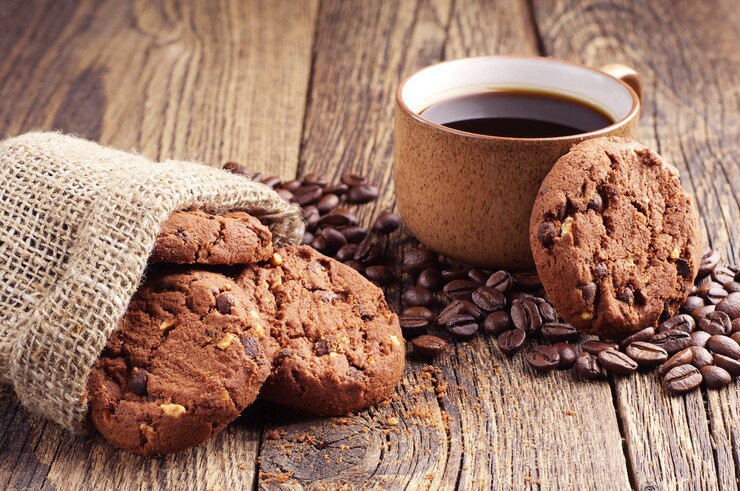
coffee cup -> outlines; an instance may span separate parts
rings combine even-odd
[[[605,136],[635,137],[639,114],[641,85],[638,74],[624,65],[609,65],[599,70],[570,62],[538,57],[488,56],[447,61],[424,68],[404,80],[396,92],[394,175],[398,209],[411,233],[422,243],[445,256],[470,265],[514,270],[529,269],[533,266],[528,234],[529,216],[540,184],[554,163],[574,145],[587,139]],[[601,127],[565,135],[540,137],[481,134],[452,127],[425,117],[425,112],[439,102],[478,93],[482,91],[532,91],[581,103],[597,110],[608,118]]]

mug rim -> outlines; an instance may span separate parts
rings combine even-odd
[[[396,92],[396,104],[416,121],[432,128],[460,136],[488,141],[528,141],[533,142],[566,141],[570,139],[579,139],[599,137],[619,129],[626,125],[637,115],[641,102],[635,91],[624,81],[610,74],[595,68],[576,62],[543,56],[513,55],[487,55],[489,56],[465,57],[442,61],[424,67],[405,77],[398,86]],[[430,121],[408,107],[402,96],[402,90],[411,78],[429,69],[442,65],[450,64],[464,60],[499,60],[502,59],[529,59],[549,63],[570,65],[593,72],[619,82],[628,92],[632,98],[632,106],[624,117],[605,127],[589,132],[553,137],[542,137],[534,138],[512,137],[489,135],[468,132],[452,128]]]

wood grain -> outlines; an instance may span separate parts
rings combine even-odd
[[[736,4],[730,1],[709,2],[551,1],[536,1],[533,6],[546,54],[599,66],[610,62],[624,63],[633,67],[641,74],[645,90],[639,138],[676,164],[682,174],[682,183],[693,195],[698,206],[705,234],[713,246],[719,249],[727,260],[737,260],[740,210],[737,191],[740,187],[740,127],[737,120],[740,94],[736,78],[740,70],[739,48],[740,20]],[[712,393],[706,402],[698,392],[682,397],[669,397],[658,384],[655,374],[619,379],[615,384],[617,405],[624,430],[635,484],[638,489],[737,489],[738,421],[736,417],[738,392],[736,384],[719,394]],[[709,405],[709,418],[703,409],[705,402]],[[735,401],[735,407],[719,401]]]

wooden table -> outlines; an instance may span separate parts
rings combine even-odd
[[[613,61],[631,65],[641,72],[646,90],[639,138],[673,161],[681,169],[683,185],[696,197],[706,238],[730,261],[740,256],[740,7],[736,1],[510,0],[331,1],[327,0],[97,1],[7,0],[0,13],[0,129],[9,136],[36,128],[55,128],[142,153],[154,159],[183,158],[214,162],[239,160],[258,170],[288,178],[314,170],[336,177],[351,169],[384,184],[379,202],[362,210],[365,219],[394,203],[391,175],[394,91],[400,80],[420,67],[444,59],[487,54],[544,54],[597,66]],[[0,389],[0,489],[137,489],[304,489],[456,489],[737,489],[740,458],[740,386],[671,398],[659,385],[654,373],[594,383],[579,382],[567,371],[537,377],[518,357],[511,361],[502,356],[491,339],[482,336],[469,343],[459,343],[432,368],[420,362],[409,363],[397,396],[389,403],[348,418],[318,420],[258,403],[206,446],[165,458],[146,460],[112,449],[97,437],[76,437],[20,407],[8,386]],[[400,307],[400,288],[387,289],[389,303]],[[402,252],[414,242],[403,235],[391,247]]]

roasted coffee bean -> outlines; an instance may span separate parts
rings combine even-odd
[[[715,311],[707,313],[701,320],[700,318],[698,325],[701,330],[713,335],[722,335],[730,333],[732,324],[728,315],[724,312]]]
[[[328,194],[334,194],[338,196],[341,196],[347,193],[349,189],[349,186],[343,183],[339,183],[335,184],[329,185],[324,188],[324,192]]]
[[[693,357],[691,364],[700,369],[705,366],[710,365],[714,363],[713,355],[709,351],[703,347],[699,346],[691,346],[688,348],[692,351]]]
[[[718,366],[707,365],[700,368],[700,372],[702,376],[703,384],[710,389],[717,389],[725,387],[731,383],[732,377],[728,371]]]
[[[147,376],[148,372],[143,368],[133,368],[127,382],[128,391],[139,396],[147,396]]]
[[[713,250],[707,247],[703,252],[703,254],[700,263],[698,274],[697,276],[700,278],[710,274],[715,269],[718,264],[720,260],[720,255],[718,251]]]
[[[402,313],[399,317],[399,322],[405,339],[410,339],[425,334],[431,323],[428,319],[422,316],[408,313]]]
[[[445,269],[441,271],[442,281],[445,283],[456,280],[465,279],[467,278],[467,269]]]
[[[638,367],[638,363],[627,355],[615,349],[608,349],[600,352],[597,357],[601,365],[609,372],[620,375],[626,375],[635,372]]]
[[[731,339],[735,340],[736,342],[740,343],[740,332],[735,332],[730,335]]]
[[[443,309],[438,318],[438,323],[442,325],[446,324],[450,317],[459,314],[465,314],[470,315],[476,319],[476,321],[480,321],[485,314],[480,308],[471,302],[462,300],[452,301],[447,307]]]
[[[664,332],[670,330],[678,330],[690,333],[695,329],[695,321],[690,315],[684,314],[680,314],[669,318],[660,324],[657,330],[658,333]]]
[[[712,289],[723,289],[722,285],[711,280],[711,277],[707,277],[706,279],[702,280],[702,282],[696,285],[697,287],[697,294],[706,301],[707,297],[708,291]]]
[[[681,365],[672,369],[666,373],[663,383],[668,391],[674,394],[682,394],[696,389],[702,383],[702,376],[698,369],[691,365]]]
[[[542,337],[551,341],[571,341],[576,340],[579,336],[578,332],[571,324],[556,322],[548,322],[542,325],[541,332]]]
[[[664,349],[651,343],[646,342],[636,341],[627,346],[626,353],[629,357],[636,361],[640,367],[655,367],[667,361],[668,355]]]
[[[522,349],[526,339],[526,332],[520,329],[513,329],[504,332],[498,336],[497,341],[499,348],[505,355],[509,356],[513,355]]]
[[[442,279],[441,274],[439,270],[434,268],[427,268],[421,272],[417,278],[416,283],[418,286],[422,286],[429,289],[433,291],[438,291],[442,286]]]
[[[500,291],[505,294],[509,292],[513,284],[513,278],[509,272],[503,270],[492,273],[485,283],[486,286],[492,287]]]
[[[733,281],[724,285],[724,289],[730,293],[730,294],[735,293],[740,293],[740,281]]]
[[[242,176],[252,177],[250,171],[245,167],[235,162],[227,162],[223,165],[223,169],[235,174],[244,175]]]
[[[351,203],[361,204],[370,202],[376,199],[379,195],[379,189],[375,186],[364,184],[352,186],[347,193],[347,200]]]
[[[325,187],[329,182],[326,176],[316,173],[309,173],[303,176],[303,180],[305,184],[316,185],[321,187]]]
[[[456,299],[468,300],[472,300],[472,294],[480,285],[474,281],[465,279],[467,280],[454,280],[444,286],[443,291],[450,300],[458,300]]]
[[[650,340],[655,333],[655,329],[651,327],[647,327],[623,339],[619,344],[619,348],[623,350],[630,344],[634,342],[646,342]]]
[[[439,337],[431,335],[422,335],[412,340],[411,342],[414,353],[424,358],[431,359],[443,354],[447,347],[447,342]]]
[[[318,210],[315,206],[310,206],[302,209],[302,215],[306,223],[307,230],[311,231],[315,230],[319,222],[320,218],[320,214]]]
[[[681,313],[690,314],[694,310],[705,305],[704,299],[698,296],[693,295],[686,298],[680,309]]]
[[[728,295],[727,291],[720,287],[713,287],[706,291],[705,300],[710,304],[716,305],[725,299]]]
[[[385,234],[389,234],[395,231],[400,227],[401,223],[401,218],[397,215],[386,211],[379,214],[375,220],[372,229],[378,232]]]
[[[266,176],[259,172],[257,172],[251,176],[251,180],[254,182],[260,183],[264,180]]]
[[[715,353],[736,359],[740,359],[740,345],[733,339],[727,336],[721,335],[713,335],[708,339],[705,347]]]
[[[320,235],[319,235],[314,237],[314,238],[310,244],[313,248],[322,253],[328,253],[327,246],[325,239]]]
[[[726,267],[717,267],[711,274],[712,280],[717,283],[723,286],[730,282],[734,281],[735,276],[735,272],[730,269]]]
[[[338,261],[343,262],[353,259],[355,253],[358,247],[357,244],[348,243],[344,245],[336,252],[335,257]]]
[[[226,315],[230,315],[232,308],[235,304],[233,297],[227,293],[220,293],[215,299],[215,306],[219,313]]]
[[[715,311],[716,307],[717,306],[709,304],[711,305],[706,305],[693,310],[690,314],[694,319],[697,324],[699,323],[701,319],[709,313]]]
[[[715,354],[713,358],[714,360],[714,364],[726,370],[734,377],[740,376],[740,361],[720,354]]]
[[[564,342],[560,342],[553,345],[558,352],[560,359],[558,366],[559,369],[568,369],[573,367],[576,362],[578,354],[574,347],[570,343]]]
[[[587,352],[581,352],[577,358],[574,367],[576,373],[585,378],[591,380],[602,378],[606,375],[597,357]]]
[[[303,207],[309,205],[317,203],[323,194],[323,190],[320,186],[313,184],[304,185],[294,192],[294,202]]]
[[[492,335],[497,336],[504,332],[513,328],[509,313],[504,310],[493,312],[487,315],[483,323],[483,328],[486,333]]]
[[[696,331],[692,333],[691,332],[692,346],[699,346],[704,347],[707,341],[712,334],[704,331]]]
[[[667,372],[676,367],[682,365],[690,364],[693,360],[693,351],[689,348],[680,351],[672,356],[663,364],[659,366],[658,370],[658,374],[661,376],[665,375]]]
[[[408,250],[404,254],[402,264],[402,270],[407,273],[414,275],[418,275],[422,271],[428,268],[434,268],[437,264],[437,255],[432,251],[423,247],[419,247]]]
[[[364,271],[365,271],[364,267],[358,262],[354,260],[349,260],[344,262],[344,264],[354,269],[359,272],[359,273],[364,275]]]
[[[716,311],[722,312],[727,314],[731,320],[735,319],[740,318],[740,293],[735,292],[728,295],[728,296],[718,303],[716,307]]]
[[[289,181],[283,183],[282,188],[292,193],[299,189],[303,184],[302,180],[296,179]]]
[[[677,330],[669,330],[659,333],[658,333],[651,338],[650,342],[663,348],[671,355],[684,349],[691,345],[691,337],[689,333]]]
[[[294,196],[293,193],[288,190],[284,189],[281,188],[276,191],[279,196],[285,201],[287,202],[291,202],[292,201]]]
[[[334,228],[326,227],[321,230],[321,237],[323,237],[325,241],[327,251],[336,252],[342,247],[347,244],[346,239],[342,233]]]
[[[593,355],[598,355],[599,352],[609,349],[618,349],[618,344],[613,342],[604,341],[598,340],[588,340],[583,343],[581,347],[584,351]]]
[[[465,340],[474,337],[478,330],[479,326],[475,319],[472,316],[464,314],[456,314],[447,321],[444,326],[454,338]]]
[[[311,232],[307,231],[305,231],[301,241],[301,245],[310,245],[312,241],[313,241],[315,237],[314,236]]]
[[[358,244],[362,242],[366,238],[367,234],[367,230],[363,227],[357,226],[352,226],[341,229],[341,231],[349,243],[354,243]]]
[[[342,227],[348,227],[355,226],[358,222],[356,215],[347,209],[345,208],[335,208],[323,216],[319,220],[319,224],[323,226]]]
[[[429,321],[430,323],[435,321],[436,315],[432,311],[425,307],[419,306],[412,306],[404,309],[402,313],[419,317],[423,318]]]
[[[261,182],[265,185],[273,189],[275,189],[279,187],[282,183],[281,179],[275,176],[271,176],[266,178]]]
[[[367,178],[363,176],[355,174],[347,173],[341,177],[341,182],[351,187],[362,185],[367,183]]]
[[[536,271],[521,271],[513,274],[512,276],[515,284],[521,288],[527,290],[531,290],[541,288],[542,284]]]
[[[546,221],[539,224],[537,228],[537,238],[546,248],[552,245],[557,234],[555,227],[553,223],[549,221]]]
[[[486,312],[491,312],[501,310],[506,306],[506,298],[501,292],[491,287],[481,286],[472,293],[471,296],[472,302]]]
[[[523,330],[529,334],[538,334],[542,326],[542,319],[539,312],[539,308],[536,302],[531,298],[524,299],[515,301],[512,305],[510,313],[513,323],[515,327]]]
[[[536,345],[526,355],[527,362],[536,370],[542,372],[547,372],[553,370],[558,367],[560,360],[559,352],[554,346],[542,345]]]
[[[434,304],[434,296],[428,289],[421,287],[414,286],[409,288],[404,291],[402,297],[405,305],[412,306],[421,306],[428,307]]]
[[[546,299],[538,297],[534,297],[533,299],[537,305],[543,323],[554,322],[558,321],[558,315],[555,309]]]
[[[368,235],[358,246],[353,259],[366,266],[378,262],[383,256],[383,247],[374,236]]]
[[[317,203],[317,207],[321,213],[326,213],[336,208],[339,204],[339,198],[334,194],[324,194]]]
[[[491,275],[490,271],[487,271],[479,269],[470,269],[467,274],[467,276],[470,280],[475,281],[483,286]]]
[[[731,325],[731,333],[733,333],[740,332],[740,318],[737,318],[732,320]]]
[[[391,269],[385,266],[381,265],[375,265],[373,266],[369,266],[365,268],[365,276],[370,280],[381,286],[387,285],[391,283],[396,279]]]

